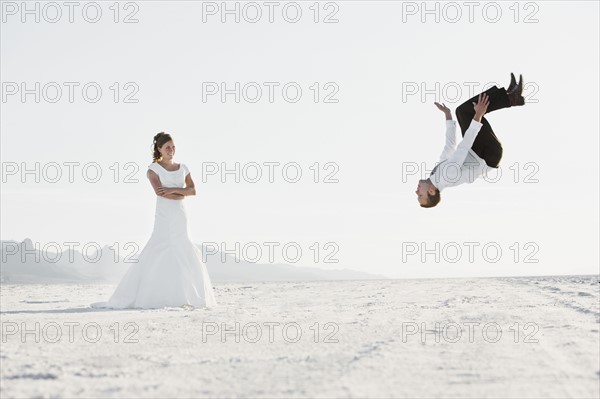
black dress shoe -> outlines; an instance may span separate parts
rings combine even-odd
[[[513,73],[511,71],[511,80],[508,88],[506,89],[509,93],[514,90],[517,85],[516,79]]]
[[[514,89],[508,92],[509,101],[511,106],[521,106],[525,103],[524,99],[522,95],[523,87],[523,78],[521,74],[520,76],[519,82],[515,88]]]

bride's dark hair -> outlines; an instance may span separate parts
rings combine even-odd
[[[158,148],[163,146],[167,142],[172,140],[171,136],[168,134],[164,132],[160,132],[154,136],[153,143],[153,162],[158,162],[162,157],[159,151],[158,152]]]

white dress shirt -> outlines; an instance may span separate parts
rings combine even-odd
[[[472,183],[485,172],[487,165],[484,160],[477,155],[471,148],[483,124],[473,119],[469,127],[465,133],[462,141],[456,147],[456,121],[452,120],[446,120],[446,143],[441,155],[439,163],[434,169],[430,177],[432,183],[440,192],[447,187],[451,187],[466,183]]]

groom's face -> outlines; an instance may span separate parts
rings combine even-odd
[[[427,181],[425,180],[419,180],[418,184],[417,189],[415,192],[417,195],[418,202],[422,205],[427,203],[428,201],[428,193],[429,185]]]

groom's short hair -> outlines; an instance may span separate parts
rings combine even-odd
[[[428,192],[428,199],[426,204],[421,204],[421,207],[427,208],[434,207],[439,203],[441,199],[441,195],[439,189],[435,188],[435,194],[429,194]]]

